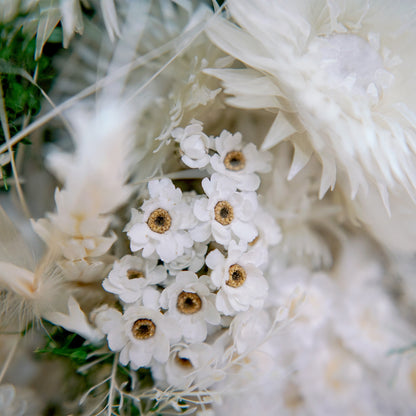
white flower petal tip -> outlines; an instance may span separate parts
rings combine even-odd
[[[92,343],[96,344],[103,340],[104,334],[89,322],[85,314],[81,309],[76,299],[71,296],[68,300],[68,315],[60,312],[52,312],[47,314],[45,318],[54,324],[62,327],[71,332],[78,334]]]

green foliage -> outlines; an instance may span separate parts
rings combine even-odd
[[[31,39],[20,30],[17,33],[13,28],[13,23],[4,25],[0,25],[0,62],[3,62],[10,66],[21,69],[33,76],[37,73],[37,82],[43,89],[48,89],[55,75],[52,65],[52,58],[46,53],[37,61],[33,60],[36,46],[36,39]],[[40,111],[42,100],[42,95],[38,88],[25,78],[15,73],[0,73],[0,78],[3,91],[6,110],[10,134],[12,136],[22,129],[25,117],[29,119],[35,115]],[[10,167],[6,167],[2,169],[5,179],[10,175]],[[0,128],[0,145],[5,142],[4,130]],[[23,142],[25,144],[32,144],[28,139]],[[7,183],[3,184],[7,187]]]

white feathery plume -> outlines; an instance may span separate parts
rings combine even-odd
[[[131,152],[133,148],[134,120],[130,110],[121,105],[118,107],[104,103],[94,114],[79,111],[70,115],[75,133],[75,153],[71,155],[59,153],[51,153],[48,159],[49,167],[55,172],[57,177],[64,179],[64,189],[56,190],[55,197],[58,211],[54,214],[49,214],[48,219],[41,219],[33,224],[36,231],[47,243],[58,243],[64,256],[71,260],[77,260],[104,255],[116,239],[115,233],[105,236],[111,220],[111,214],[129,199],[133,188],[126,184],[131,172],[132,163]]]
[[[0,206],[0,227],[2,231],[0,238],[0,288],[6,291],[2,296],[0,312],[3,324],[17,325],[19,331],[23,330],[30,321],[39,319],[49,312],[55,310],[59,310],[60,304],[66,297],[66,293],[62,289],[62,277],[59,270],[55,264],[56,256],[51,252],[47,253],[38,264],[22,236],[4,211]]]

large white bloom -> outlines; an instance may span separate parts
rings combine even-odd
[[[408,193],[414,198],[416,194],[416,122],[415,79],[412,74],[416,59],[414,45],[416,39],[414,2],[407,0],[396,2],[381,0],[332,1],[314,0],[303,0],[292,2],[281,0],[270,1],[230,0],[228,4],[231,15],[240,27],[219,18],[207,31],[211,39],[222,49],[247,65],[246,69],[211,69],[210,73],[222,79],[227,93],[234,95],[227,101],[232,105],[243,108],[267,108],[276,112],[277,116],[263,144],[264,149],[270,148],[282,140],[288,139],[295,145],[291,176],[302,169],[314,151],[322,163],[321,197],[339,181],[345,193],[356,199],[356,208],[361,219],[370,222],[373,232],[386,234],[382,230],[388,216],[380,214],[374,219],[369,213],[376,206],[384,205],[389,208],[389,194],[395,197],[390,202],[392,211],[398,215],[409,212],[411,204]],[[401,223],[399,232],[394,221],[388,231],[405,234],[405,242],[395,241],[395,247],[414,246],[416,228]],[[367,190],[375,194],[370,202],[366,204],[365,197]]]

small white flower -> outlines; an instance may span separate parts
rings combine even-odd
[[[165,268],[161,265],[158,266],[156,258],[146,259],[130,255],[125,255],[120,261],[116,261],[112,270],[104,281],[103,286],[106,291],[116,294],[123,302],[130,303],[135,302],[141,298],[143,294],[143,290],[148,286],[158,284],[162,282],[166,279],[167,275]]]
[[[174,386],[178,388],[185,388],[189,386],[193,383],[200,389],[207,388],[214,383],[224,379],[224,371],[214,368],[220,356],[213,346],[203,343],[196,344],[192,344],[186,347],[178,347],[173,350],[168,361],[165,366],[165,377],[167,382],[170,386]]]
[[[205,241],[212,235],[216,242],[227,247],[232,239],[236,237],[241,241],[247,243],[255,239],[258,233],[253,221],[258,205],[256,192],[236,192],[236,184],[233,180],[218,174],[213,174],[210,179],[206,178],[202,181],[202,186],[207,197],[203,196],[195,201],[193,210],[196,218],[202,222],[190,231],[193,239],[196,241]]]
[[[132,218],[129,224],[126,226],[127,234],[131,241],[130,246],[133,252],[143,249],[142,256],[148,258],[156,251],[160,258],[165,262],[170,262],[183,254],[185,249],[192,247],[193,243],[192,239],[186,230],[193,226],[195,220],[192,214],[192,210],[182,199],[182,194],[181,190],[175,187],[171,180],[165,178],[160,181],[156,180],[149,182],[148,186],[151,199],[145,201],[141,207],[142,213],[132,210]]]
[[[210,157],[208,153],[211,146],[211,139],[202,132],[202,123],[195,120],[193,120],[190,125],[184,128],[177,128],[173,130],[172,135],[179,144],[182,155],[181,160],[188,166],[192,168],[202,168],[208,165],[210,161]]]
[[[160,303],[163,309],[168,309],[165,315],[172,316],[181,328],[185,341],[191,343],[201,342],[205,340],[207,335],[207,323],[218,325],[220,322],[220,316],[215,306],[215,295],[212,294],[208,286],[210,280],[208,276],[203,276],[199,278],[195,273],[188,271],[184,271],[177,274],[176,278],[176,282],[167,287],[161,294]]]
[[[253,142],[243,146],[241,133],[237,133],[233,135],[229,132],[225,130],[215,140],[215,147],[218,154],[214,154],[210,160],[213,170],[223,175],[231,178],[238,183],[237,188],[243,191],[256,191],[260,184],[260,177],[254,172],[260,172],[264,173],[270,171],[271,154],[268,152],[259,152]]]
[[[174,342],[178,340],[180,335],[178,329],[173,321],[159,312],[159,311],[139,306],[131,306],[127,308],[124,314],[112,308],[106,306],[97,311],[95,320],[98,326],[107,336],[109,348],[113,351],[121,351],[120,356],[120,363],[124,365],[130,364],[133,369],[148,366],[153,358],[160,362],[165,362],[168,360],[170,348],[170,341]]]
[[[165,266],[168,271],[170,275],[176,275],[177,273],[186,269],[190,271],[195,272],[199,271],[203,266],[205,262],[205,255],[207,251],[208,246],[203,243],[195,243],[192,248],[186,248],[183,255],[178,257],[173,261],[169,263],[165,264]]]
[[[226,259],[217,249],[209,253],[206,259],[207,266],[212,269],[211,278],[213,284],[220,288],[216,298],[216,305],[218,310],[226,315],[233,315],[237,312],[248,310],[250,306],[257,308],[262,307],[268,292],[268,285],[261,271],[258,267],[261,260],[254,249],[246,252],[232,240],[228,249],[228,256]]]
[[[235,316],[230,326],[230,332],[233,338],[236,349],[238,354],[243,354],[255,348],[264,342],[267,333],[270,328],[271,322],[268,313],[264,310],[250,310],[240,313]]]

